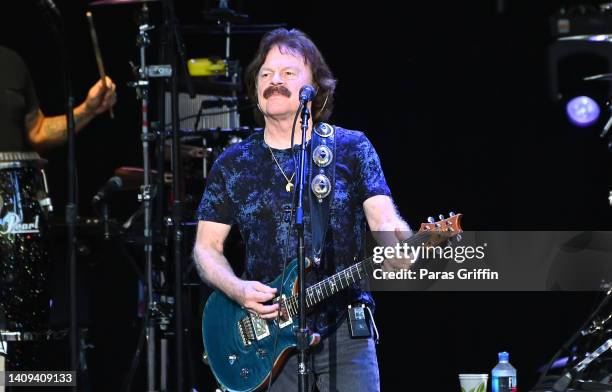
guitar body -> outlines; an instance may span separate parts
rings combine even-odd
[[[237,392],[255,391],[267,385],[268,378],[275,375],[292,349],[297,345],[295,331],[300,326],[297,318],[281,321],[280,325],[274,320],[267,321],[252,315],[220,291],[216,290],[210,296],[203,311],[202,331],[205,350],[208,357],[208,363],[221,388],[226,391]],[[297,276],[297,260],[287,264],[284,282],[279,277],[268,285],[277,289],[278,294],[288,297],[292,296]],[[276,353],[274,353],[274,342],[278,331]],[[263,325],[268,327],[267,333]]]

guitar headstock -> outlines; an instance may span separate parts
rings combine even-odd
[[[461,233],[463,230],[460,225],[460,219],[463,214],[456,214],[450,211],[448,219],[441,215],[439,215],[439,219],[437,222],[433,217],[429,217],[427,223],[422,223],[419,231],[429,231],[445,233],[452,237]]]

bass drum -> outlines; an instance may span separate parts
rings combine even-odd
[[[41,160],[29,160],[31,161],[0,162],[0,329],[19,331],[36,331],[48,328],[48,316],[50,304],[50,297],[46,288],[50,265],[46,240],[48,213],[52,210]]]

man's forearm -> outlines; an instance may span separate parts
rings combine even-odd
[[[194,249],[193,254],[198,273],[202,280],[208,284],[222,291],[229,297],[235,300],[239,297],[239,288],[241,279],[237,277],[228,261],[222,253],[215,251],[199,248],[196,246]]]
[[[67,139],[67,119],[66,115],[59,115],[44,118],[36,136],[37,143],[46,146],[54,146],[64,143]],[[81,105],[74,110],[76,131],[79,131],[96,116],[90,113],[85,110],[84,105]]]

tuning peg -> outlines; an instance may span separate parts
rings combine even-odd
[[[440,214],[439,215],[439,220],[444,220],[445,219],[444,215]]]
[[[430,216],[430,217],[427,218],[428,223],[435,223],[435,219],[434,218]]]
[[[457,242],[461,241],[462,240],[462,236],[461,234],[457,234],[456,236]]]
[[[449,211],[449,217],[454,217],[456,214],[455,213],[451,211],[450,213]]]

